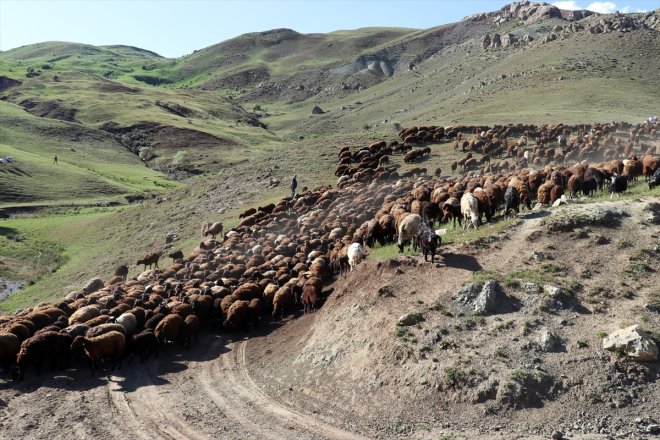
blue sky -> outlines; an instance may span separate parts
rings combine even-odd
[[[396,1],[392,0],[331,1],[313,0],[280,1],[158,0],[67,0],[0,0],[0,50],[6,50],[28,44],[52,40],[85,43],[97,45],[122,44],[135,46],[154,51],[164,56],[177,57],[245,33],[285,27],[304,33],[323,32],[373,26],[386,26],[426,28],[457,21],[473,13],[494,11],[511,2],[494,0],[435,1],[429,0]],[[660,7],[660,0],[627,0],[598,2],[578,0],[554,1],[567,9],[587,8],[601,12],[651,10]]]

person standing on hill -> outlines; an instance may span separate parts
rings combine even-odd
[[[54,156],[54,162],[52,163],[56,164],[58,163],[58,159],[57,156]]]
[[[294,198],[296,193],[297,185],[297,175],[294,175],[291,181],[291,186],[290,184],[291,192],[291,198]]]

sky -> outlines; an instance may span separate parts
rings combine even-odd
[[[0,50],[4,51],[24,45],[47,41],[64,41],[100,45],[124,44],[150,50],[167,57],[178,57],[248,32],[255,32],[278,28],[290,28],[302,33],[329,32],[337,30],[376,26],[418,28],[423,29],[454,22],[474,13],[495,11],[512,1],[502,0],[408,0],[291,0],[287,1],[265,0],[187,0],[0,0]],[[660,0],[623,0],[616,2],[597,2],[568,0],[553,2],[563,9],[589,9],[599,12],[628,12],[649,11],[660,7]]]

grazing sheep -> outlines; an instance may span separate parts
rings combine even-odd
[[[418,214],[408,214],[401,222],[398,229],[398,234],[397,245],[401,254],[406,242],[410,242],[415,246],[415,238],[418,232],[419,226],[422,220]]]
[[[467,230],[471,224],[476,230],[479,225],[479,213],[478,202],[474,195],[467,192],[463,194],[460,202],[461,206],[461,212],[463,216],[463,222],[464,220],[463,228]]]
[[[170,258],[175,262],[183,260],[184,256],[183,252],[180,250],[178,250],[168,254],[169,259]]]
[[[124,265],[120,265],[118,266],[117,266],[114,272],[114,276],[116,276],[120,277],[124,280],[126,280],[129,270],[128,266]]]
[[[222,234],[223,230],[223,225],[221,222],[217,222],[213,223],[208,222],[203,225],[202,231],[202,236],[205,237],[209,235],[215,240],[216,236]],[[257,212],[253,209],[254,210],[253,214]]]
[[[128,354],[128,363],[130,364],[134,355],[138,353],[140,357],[140,361],[143,362],[148,359],[151,353],[155,353],[156,357],[159,357],[158,348],[158,341],[152,329],[147,329],[127,339],[126,350]]]
[[[164,317],[156,326],[154,333],[160,343],[164,343],[168,341],[173,342],[179,338],[184,322],[184,318],[176,314],[171,314]]]
[[[366,254],[364,250],[363,244],[361,242],[357,242],[351,244],[348,249],[347,253],[350,269],[351,271],[355,269],[361,260],[365,258]]]
[[[619,194],[625,192],[628,186],[628,178],[625,176],[620,176],[615,173],[611,178],[611,186],[610,184],[611,199],[615,193]]]
[[[141,259],[137,260],[136,265],[144,265],[144,270],[146,270],[147,265],[148,265],[150,269],[154,264],[157,269],[158,267],[158,262],[161,255],[160,253],[156,252],[147,255]]]
[[[111,371],[117,367],[121,369],[121,357],[125,349],[126,343],[124,335],[119,332],[113,331],[102,335],[90,338],[79,336],[74,339],[71,345],[71,350],[78,350],[81,346],[90,362],[91,374],[93,377],[98,363],[103,360],[110,360],[112,363]]]

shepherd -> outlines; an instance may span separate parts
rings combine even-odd
[[[54,162],[52,163],[56,164],[58,163],[58,159],[57,156],[54,156]]]
[[[294,175],[291,181],[291,186],[290,184],[291,192],[291,198],[294,198],[296,193],[297,185],[297,175]]]

